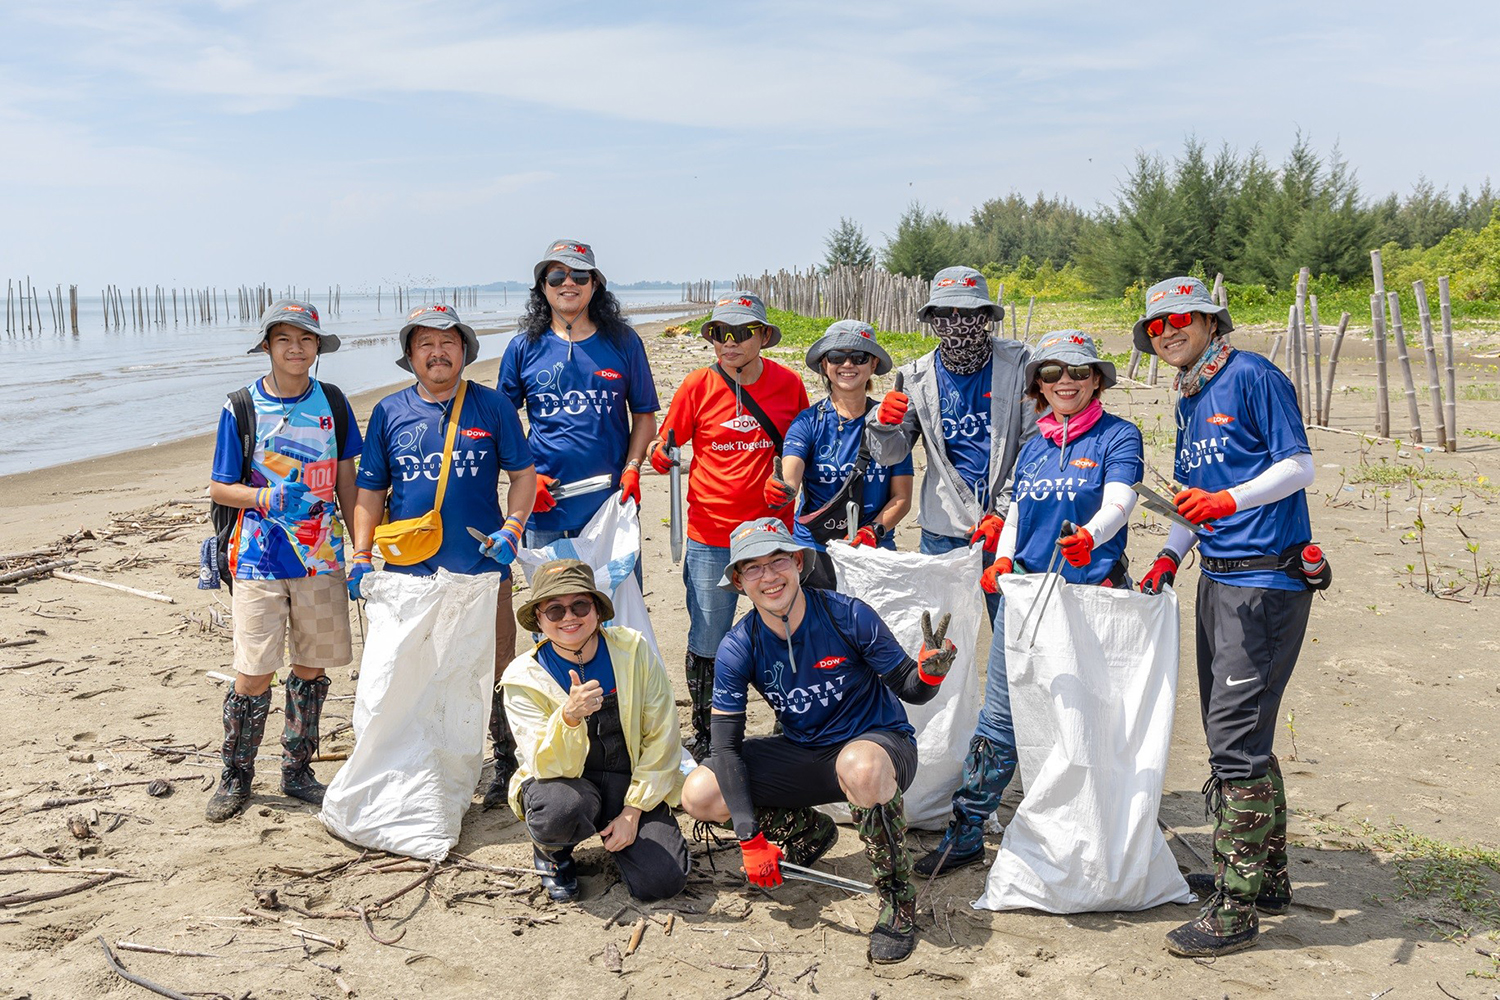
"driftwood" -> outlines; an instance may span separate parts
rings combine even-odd
[[[152,981],[130,973],[124,969],[101,935],[97,936],[97,940],[104,952],[107,964],[114,973],[129,982],[171,1000],[194,1000],[188,995],[160,985]]]
[[[23,892],[0,896],[0,908],[21,905],[54,899],[95,888],[119,877],[119,873],[111,873],[90,878],[64,889],[36,892]]]
[[[71,582],[88,584],[126,593],[162,603],[175,604],[175,599],[165,594],[150,592],[120,584],[102,580],[69,572],[54,571],[54,577]]]
[[[34,577],[41,576],[77,563],[77,559],[64,559],[39,564],[26,568],[0,573],[0,584],[16,582],[30,579]]]

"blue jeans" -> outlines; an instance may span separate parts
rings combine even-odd
[[[1006,671],[1004,601],[1000,595],[991,595],[998,605],[996,615],[992,618],[994,635],[986,668],[984,699],[979,714],[975,735],[983,737],[1009,752],[1009,756],[1014,759],[1015,739]]]
[[[523,535],[523,543],[525,547],[534,549],[543,547],[560,539],[577,537],[581,530],[567,531],[542,530],[527,527]],[[638,550],[634,571],[638,583],[644,593],[643,571],[641,555]]]
[[[690,623],[687,644],[688,653],[711,658],[715,656],[720,641],[733,625],[739,594],[719,589],[718,584],[729,563],[730,548],[710,546],[688,537],[686,541],[682,572]]]

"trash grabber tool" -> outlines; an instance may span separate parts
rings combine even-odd
[[[779,867],[785,876],[857,893],[871,894],[875,891],[873,885],[837,876],[832,874],[782,861]]]
[[[675,430],[670,430],[667,435],[666,448],[671,464],[669,479],[670,505],[670,543],[671,557],[674,564],[681,562],[683,558],[684,532],[680,455],[680,450],[676,442]]]
[[[1077,527],[1065,519],[1061,526],[1061,533],[1049,562],[1042,587],[1042,591],[1024,619],[1021,632],[1024,636],[1026,625],[1030,623],[1033,612],[1037,616],[1028,648],[1034,647],[1046,606],[1061,577],[1061,540],[1077,532]]]

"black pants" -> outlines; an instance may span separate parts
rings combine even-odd
[[[1313,592],[1227,585],[1201,574],[1197,591],[1197,660],[1201,710],[1210,753],[1210,766],[1217,777],[1230,780],[1257,778],[1267,775],[1281,701],[1297,660],[1309,618]]]
[[[527,830],[534,841],[545,849],[570,848],[594,836],[620,814],[632,776],[623,773],[585,770],[581,778],[528,779],[522,787],[521,798]],[[645,901],[669,898],[683,890],[690,869],[689,848],[668,806],[664,802],[641,816],[635,842],[612,855],[632,897]]]
[[[900,788],[904,791],[913,782],[918,762],[915,740],[904,733],[887,730],[869,730],[845,742],[822,747],[805,747],[781,735],[748,739],[742,744],[741,754],[747,773],[752,804],[757,807],[797,808],[847,801],[837,777],[836,766],[838,755],[849,742],[862,740],[876,743],[886,750],[892,761]],[[709,757],[703,763],[718,775],[715,757]]]

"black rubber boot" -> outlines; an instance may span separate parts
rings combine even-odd
[[[239,695],[230,687],[223,706],[224,741],[221,750],[223,766],[220,783],[205,808],[205,817],[212,822],[224,822],[243,810],[248,802],[254,773],[256,755],[263,737],[270,701],[270,691],[255,696]]]
[[[331,682],[325,677],[305,681],[293,673],[286,682],[285,724],[282,739],[283,746],[281,788],[284,794],[317,805],[322,805],[326,788],[314,775],[311,764],[318,751],[321,710]]]
[[[576,900],[580,893],[576,868],[572,855],[573,847],[555,848],[545,848],[534,843],[534,867],[541,875],[541,882],[550,899],[559,902],[568,902]]]
[[[698,656],[690,651],[686,654],[685,673],[691,704],[691,718],[694,734],[692,741],[686,745],[695,761],[701,762],[710,755],[710,725],[714,677],[714,657]]]
[[[497,685],[492,697],[490,732],[494,749],[494,769],[492,779],[483,796],[482,810],[488,810],[508,803],[508,784],[518,767],[518,761],[515,755],[515,744],[506,717],[501,689]]]

